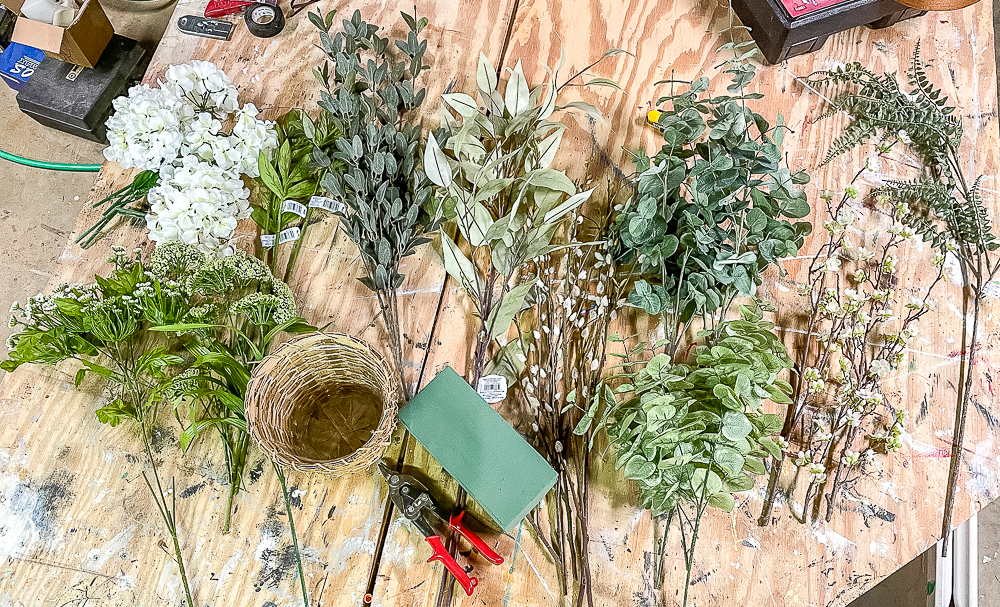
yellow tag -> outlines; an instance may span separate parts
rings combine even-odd
[[[647,113],[647,122],[652,125],[656,125],[661,114],[661,112],[657,110],[652,110]]]

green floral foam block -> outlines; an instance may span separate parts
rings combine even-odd
[[[451,367],[446,367],[398,413],[400,421],[458,482],[506,532],[511,532],[555,484],[557,474],[542,457],[460,376]]]

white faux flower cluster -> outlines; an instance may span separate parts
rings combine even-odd
[[[125,168],[157,171],[164,165],[173,162],[177,157],[185,136],[181,132],[181,124],[194,116],[183,110],[189,109],[171,96],[164,95],[160,89],[153,89],[144,83],[131,88],[127,97],[119,97],[113,100],[114,113],[106,122],[109,145],[104,151],[105,158],[117,162]]]
[[[222,123],[208,112],[203,112],[186,125],[183,142],[179,151],[181,157],[193,156],[204,162],[213,163],[223,169],[255,178],[259,176],[258,153],[262,150],[269,154],[277,147],[277,135],[271,122],[257,120],[258,110],[253,104],[246,104],[236,112],[236,122],[230,135],[225,135],[222,131]]]
[[[176,241],[199,246],[206,253],[228,255],[233,251],[226,243],[231,238],[239,220],[250,216],[249,191],[235,174],[217,165],[201,161],[193,155],[182,158],[180,167],[168,165],[162,169],[160,183],[148,192],[147,197],[150,207],[146,217],[150,240],[158,243]]]
[[[196,60],[186,64],[170,66],[165,75],[166,81],[160,83],[161,88],[194,107],[197,112],[210,112],[219,117],[226,117],[238,108],[237,90],[227,75],[211,62]]]
[[[176,240],[198,245],[205,253],[226,255],[232,250],[225,242],[232,237],[237,221],[249,215],[248,192],[239,177],[242,173],[254,178],[259,177],[258,156],[262,152],[270,158],[278,144],[274,123],[257,119],[259,111],[252,103],[239,107],[236,88],[225,73],[210,62],[194,61],[188,64],[171,66],[156,89],[144,84],[130,89],[128,95],[113,101],[115,112],[107,123],[109,146],[104,152],[106,158],[129,168],[154,171],[160,173],[160,183],[146,195],[151,208],[146,218],[151,240],[157,242]],[[223,129],[223,123],[235,112],[235,124],[228,135]]]

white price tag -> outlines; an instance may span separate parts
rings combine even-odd
[[[263,248],[271,248],[275,246],[276,242],[276,235],[272,234],[262,234],[260,238],[261,244]]]
[[[299,202],[292,200],[286,200],[282,202],[281,213],[290,212],[302,217],[306,215],[307,211],[307,207]]]
[[[281,231],[278,236],[278,243],[279,245],[290,241],[294,241],[299,239],[301,231],[299,227],[291,227]]]
[[[489,375],[480,378],[478,382],[477,391],[487,403],[493,404],[501,401],[506,397],[508,388],[508,383],[505,377],[497,375]]]
[[[320,208],[332,212],[342,212],[345,207],[343,203],[328,197],[318,196],[312,196],[308,206],[312,208]]]

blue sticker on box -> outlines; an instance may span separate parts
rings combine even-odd
[[[13,90],[20,91],[45,57],[43,51],[19,43],[13,42],[0,55],[0,75]]]

